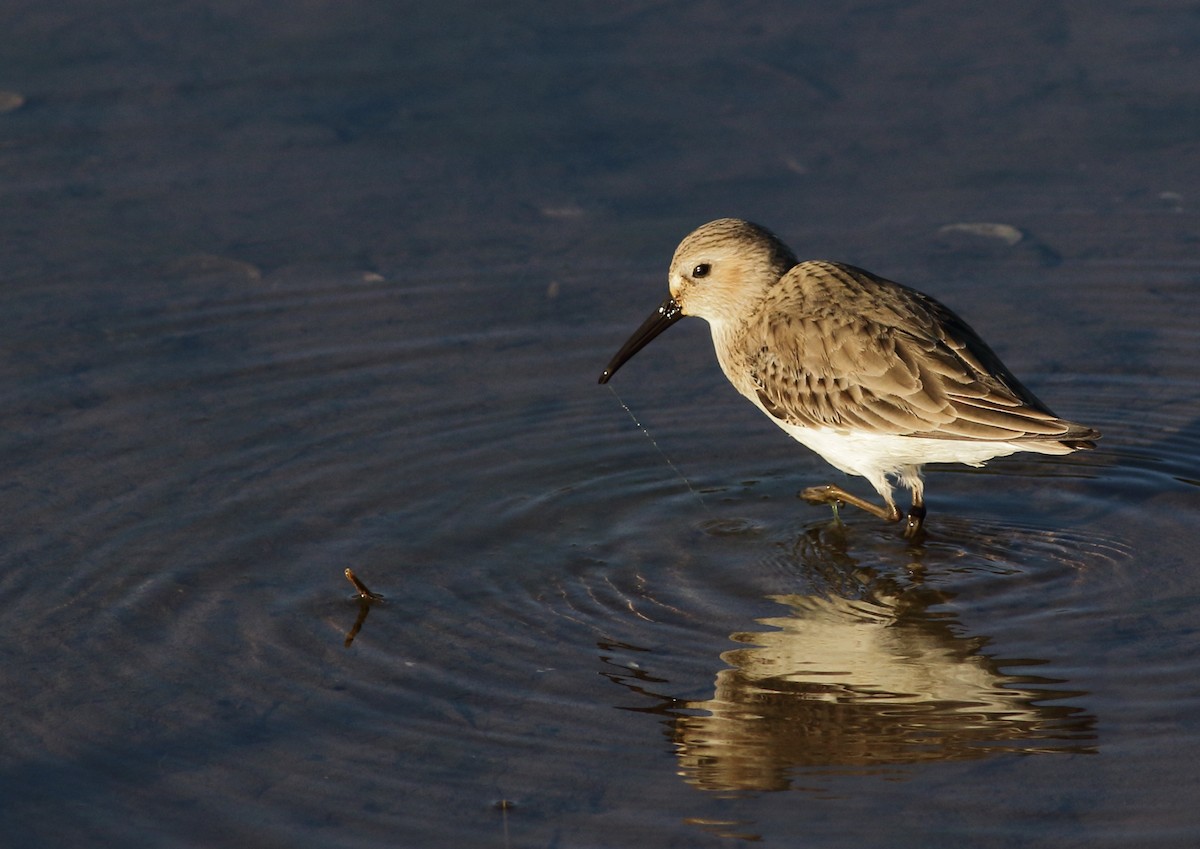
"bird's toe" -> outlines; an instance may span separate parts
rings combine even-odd
[[[798,494],[800,498],[810,503],[817,504],[837,504],[841,501],[840,492],[834,485],[824,485],[807,487]]]

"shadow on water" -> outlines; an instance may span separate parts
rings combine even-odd
[[[625,708],[664,716],[681,776],[698,789],[728,793],[809,789],[808,776],[838,773],[893,775],[903,765],[984,758],[994,754],[1096,753],[1096,717],[1074,702],[1088,694],[1065,686],[1066,681],[1030,674],[1023,670],[1049,662],[1036,659],[1002,659],[986,651],[990,638],[968,632],[952,613],[938,610],[956,598],[953,590],[932,588],[925,578],[927,570],[947,565],[940,553],[914,546],[896,558],[900,568],[886,570],[865,564],[867,557],[852,548],[842,525],[806,528],[789,553],[795,567],[824,593],[768,595],[781,614],[756,620],[755,627],[729,635],[740,647],[722,653],[711,696],[700,699],[678,699],[661,691],[667,680],[646,670],[611,669],[603,674],[649,703]]]

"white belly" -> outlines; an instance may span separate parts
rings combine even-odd
[[[807,428],[782,422],[771,417],[783,430],[841,471],[875,480],[881,475],[901,474],[927,463],[957,463],[978,466],[995,457],[1004,456],[1023,450],[1038,450],[1031,442],[1029,448],[1015,443],[936,439],[869,433],[860,431],[842,432],[824,428]]]

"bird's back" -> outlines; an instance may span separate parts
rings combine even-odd
[[[714,333],[720,361],[734,385],[773,417],[796,426],[850,431],[869,430],[899,435],[939,439],[1057,443],[1058,450],[1091,447],[1097,431],[1060,419],[1021,383],[963,319],[933,298],[855,267],[823,261],[800,262],[766,290],[759,304],[738,323]]]

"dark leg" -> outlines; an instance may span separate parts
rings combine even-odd
[[[922,533],[923,523],[926,516],[926,509],[923,503],[923,497],[920,492],[914,491],[913,496],[913,503],[907,515],[907,519],[903,535],[906,539],[915,539]]]
[[[897,506],[880,507],[854,495],[835,485],[827,485],[807,488],[800,493],[800,497],[811,503],[822,504],[832,504],[845,503],[863,510],[886,521],[893,522],[899,521],[902,514]]]

